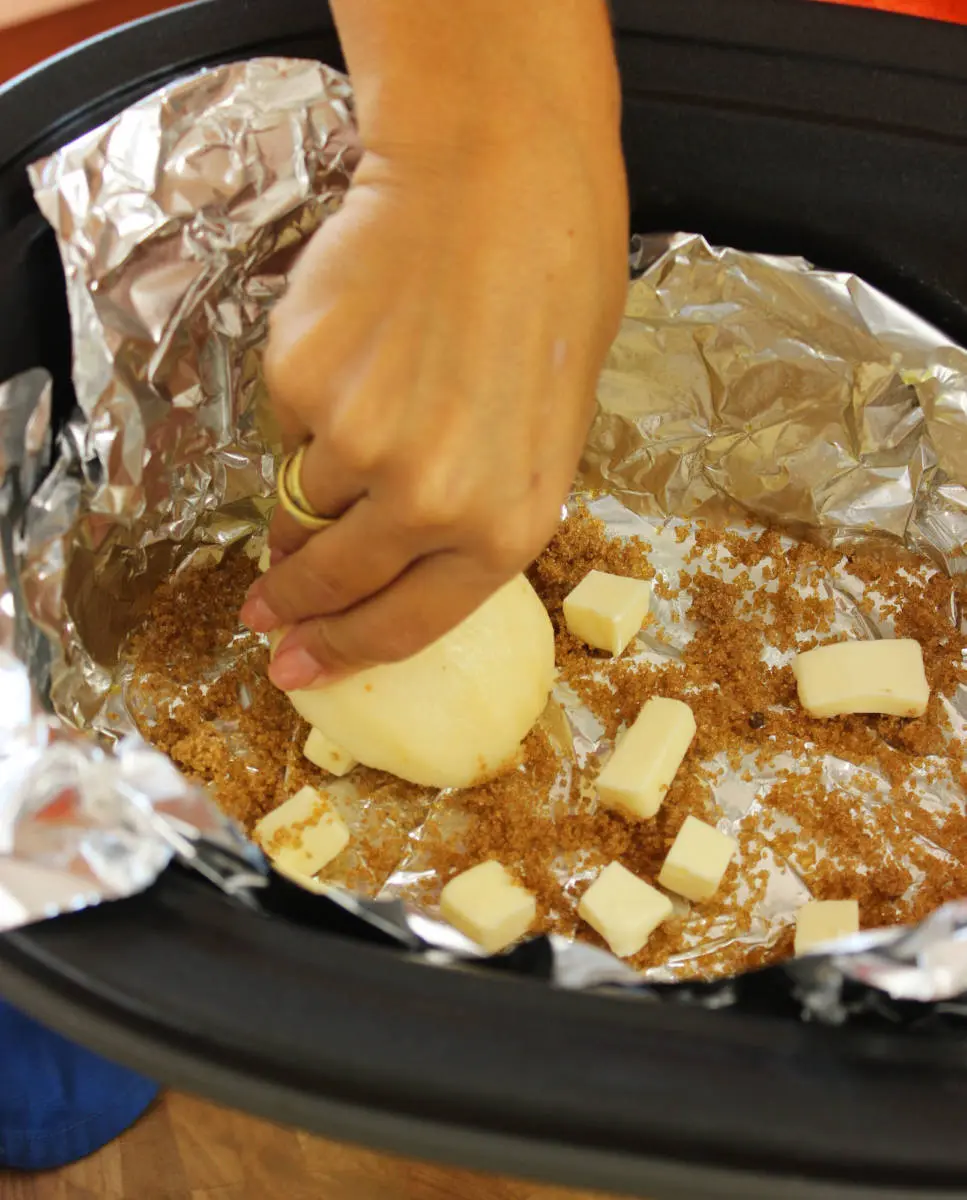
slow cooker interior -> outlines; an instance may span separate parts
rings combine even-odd
[[[887,1183],[910,1194],[967,1194],[967,1156],[957,1112],[967,1093],[967,1040],[811,1028],[785,1016],[748,1015],[551,992],[541,981],[497,973],[439,971],[413,962],[328,911],[321,931],[306,907],[291,920],[255,916],[175,868],[145,896],[0,938],[0,985],[9,996],[68,1033],[164,1078],[283,1120],[409,1152],[650,1195],[774,1195],[780,1174],[790,1195],[883,1195]],[[614,4],[625,88],[625,137],[636,231],[695,228],[717,242],[808,256],[824,266],[856,271],[967,342],[967,103],[967,32],[788,0],[674,0],[645,4]],[[0,379],[39,364],[55,373],[59,415],[70,411],[69,336],[61,270],[51,235],[34,209],[22,166],[195,65],[269,52],[318,57],[338,65],[338,46],[325,16],[297,0],[208,0],[93,44],[0,92]]]

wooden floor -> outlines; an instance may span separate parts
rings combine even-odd
[[[0,1172],[0,1200],[604,1200],[590,1195],[416,1164],[330,1143],[320,1138],[285,1129],[174,1092],[161,1100],[141,1121],[118,1140],[90,1158],[59,1171],[34,1175]]]

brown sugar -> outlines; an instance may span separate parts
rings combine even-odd
[[[734,827],[740,850],[714,900],[679,912],[653,935],[633,965],[654,968],[681,954],[676,977],[735,973],[791,954],[789,922],[765,930],[758,908],[772,877],[771,858],[793,871],[817,899],[856,898],[864,927],[917,920],[946,900],[967,895],[967,816],[962,805],[926,803],[929,793],[967,792],[963,745],[948,727],[944,700],[966,681],[962,661],[967,642],[953,618],[967,598],[967,585],[924,564],[788,541],[775,532],[723,532],[701,526],[678,526],[673,537],[688,548],[679,582],[656,578],[651,547],[641,539],[614,540],[586,508],[578,506],[528,573],[554,623],[559,675],[598,719],[610,741],[652,695],[685,700],[696,714],[697,735],[656,819],[635,824],[597,806],[592,785],[602,760],[596,751],[581,763],[566,744],[566,720],[554,706],[527,739],[519,767],[484,785],[440,797],[361,767],[337,784],[301,755],[307,729],[266,676],[266,650],[260,639],[238,628],[236,613],[257,569],[247,557],[230,554],[217,566],[188,571],[161,587],[129,649],[136,676],[127,701],[144,735],[189,774],[209,786],[221,806],[250,830],[257,819],[308,782],[353,821],[352,851],[340,858],[347,885],[373,894],[402,862],[420,864],[407,896],[433,905],[448,879],[487,857],[501,861],[538,899],[537,929],[599,941],[577,917],[577,902],[599,868],[614,859],[651,883],[687,814],[714,823],[720,816],[714,795],[726,765],[757,795],[753,812]],[[920,641],[933,694],[926,716],[915,720],[859,716],[817,721],[800,710],[791,668],[763,660],[835,638],[836,598],[828,581],[852,581],[869,620],[892,620],[896,634]],[[657,661],[611,657],[589,649],[566,631],[561,608],[564,597],[594,568],[653,580],[658,599],[679,604],[692,633],[683,649]],[[826,770],[836,760],[851,766],[848,782]]]

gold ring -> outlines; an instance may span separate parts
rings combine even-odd
[[[293,452],[285,456],[279,468],[277,480],[277,488],[279,501],[285,511],[304,528],[314,531],[322,530],[334,523],[335,518],[326,517],[314,510],[308,500],[301,485],[301,470],[307,443],[303,443]]]
[[[304,442],[289,456],[287,461],[286,482],[288,493],[297,507],[306,515],[319,516],[306,495],[302,486],[302,470],[308,443]]]

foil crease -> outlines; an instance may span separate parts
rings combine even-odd
[[[202,789],[184,779],[167,758],[136,739],[125,740],[111,753],[48,716],[36,714],[26,665],[0,649],[0,932],[37,920],[87,908],[102,901],[128,896],[148,888],[175,857],[225,890],[252,902],[253,892],[264,885],[268,869],[260,852],[217,809]]]
[[[52,380],[45,370],[37,368],[0,385],[0,646],[15,651],[23,661],[33,663],[41,684],[46,682],[47,645],[36,626],[29,621],[16,567],[22,542],[28,507],[49,464],[51,437]]]
[[[3,577],[0,581],[0,926],[7,927],[139,891],[176,856],[246,903],[268,896],[265,862],[201,791],[132,734],[120,651],[158,583],[191,562],[214,561],[230,547],[258,548],[274,488],[274,435],[258,361],[269,311],[302,244],[340,202],[359,156],[348,80],[317,63],[262,58],[205,71],[167,86],[30,169],[37,202],[57,235],[65,271],[75,347],[73,378],[79,410],[57,432],[52,464],[48,389],[39,374],[0,388]],[[579,491],[604,492],[605,518],[617,535],[696,516],[726,523],[741,514],[838,547],[867,543],[924,554],[946,572],[963,571],[967,518],[967,354],[943,335],[853,276],[816,271],[803,261],[714,248],[695,235],[635,239],[627,314],[601,379],[599,408],[581,470]],[[855,994],[947,1004],[967,990],[967,908],[954,903],[917,928],[868,934],[783,970],[805,1016],[839,1022],[855,1014]],[[330,889],[310,902],[334,905],[436,963],[481,957],[466,939],[406,899],[407,863],[381,899]],[[647,996],[662,994],[610,954],[557,936],[522,946],[508,957],[563,988],[632,987]],[[714,1006],[741,1002],[738,979],[704,989],[674,984],[668,993]],[[564,696],[571,738],[581,753],[594,753],[601,732]],[[39,715],[38,702],[50,702],[57,717]]]
[[[784,751],[763,764],[748,757],[735,767],[720,754],[695,764],[711,793],[716,827],[737,841],[735,857],[740,881],[766,869],[769,886],[757,893],[740,882],[731,912],[724,908],[709,926],[700,905],[681,911],[685,919],[678,948],[638,977],[641,982],[664,987],[697,979],[714,980],[734,972],[736,957],[774,946],[793,924],[797,909],[815,896],[810,890],[809,849],[824,849],[803,836],[791,851],[777,848],[768,835],[776,829],[766,800],[774,784],[819,765],[825,789],[849,796],[854,812],[869,815],[890,798],[891,782],[876,766],[859,766],[833,754],[804,754],[801,761]],[[697,547],[695,524],[677,517],[642,516],[611,494],[578,493],[571,498],[601,522],[612,539],[640,538],[650,546],[649,563],[656,568],[660,594],[653,597],[654,632],[648,627],[621,660],[659,667],[676,663],[697,628],[691,618],[690,559]],[[567,811],[574,772],[588,785],[611,747],[600,722],[566,682],[558,682],[542,722],[558,751],[558,773],[547,794],[534,800],[552,813]],[[424,819],[410,831],[406,852],[379,894],[432,906],[439,891],[432,846],[459,843],[472,814],[463,805],[460,793],[441,792],[432,798]],[[799,584],[803,594],[835,598],[835,610],[826,636],[893,637],[893,614],[851,574],[845,558],[806,583]],[[926,757],[910,775],[922,805],[941,817],[964,813],[967,802],[962,785],[942,758]],[[591,883],[608,859],[592,844],[578,854],[559,854],[548,864],[560,888],[556,916],[568,919],[581,886]],[[960,688],[946,704],[952,735],[963,745],[967,721],[967,690]],[[901,842],[873,835],[870,854],[894,855],[918,876],[920,870],[906,859]],[[918,848],[928,850],[939,872],[951,862],[950,851],[924,832]],[[352,777],[327,786],[328,797],[352,813]],[[871,981],[894,980],[896,962],[885,958]],[[768,647],[764,659],[774,665],[791,660],[792,652]],[[568,978],[581,977],[581,951],[569,955]],[[932,927],[949,939],[961,936],[951,925]],[[821,1010],[824,1019],[834,1020],[839,1009],[831,1002]],[[733,578],[738,568],[719,566],[720,578]],[[769,844],[766,850],[747,834],[764,834]],[[967,974],[954,973],[955,985],[964,990]],[[791,962],[796,978],[813,978]],[[783,542],[791,552],[796,542],[787,536]],[[963,617],[950,613],[952,625]],[[748,526],[734,530],[748,536]],[[923,987],[940,987],[939,979]]]
[[[70,511],[70,535],[47,537],[48,557],[33,555],[23,580],[31,613],[59,649],[53,684],[56,709],[78,727],[90,722],[112,682],[109,670],[150,579],[156,582],[175,569],[191,544],[225,548],[263,519],[274,488],[273,426],[266,406],[259,354],[272,301],[280,295],[293,257],[326,215],[338,207],[358,157],[350,87],[345,77],[318,63],[258,59],[202,72],[164,87],[29,170],[37,204],[57,234],[67,286],[74,347],[73,381],[79,408],[61,470],[44,507],[51,522]],[[100,603],[104,586],[112,598],[108,609]]]
[[[967,353],[929,325],[853,275],[815,270],[803,261],[712,247],[696,235],[636,238],[632,250],[633,281],[622,327],[610,353],[598,390],[599,408],[582,466],[583,485],[607,491],[642,516],[702,517],[721,524],[739,513],[832,546],[898,545],[931,558],[948,573],[963,569],[967,518]]]

